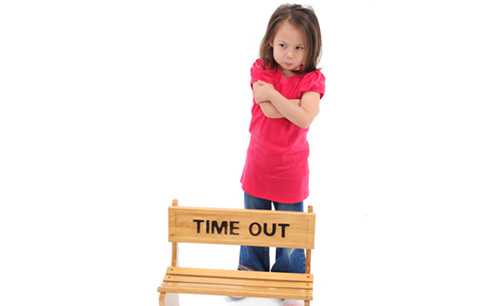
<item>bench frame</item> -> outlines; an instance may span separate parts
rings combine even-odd
[[[308,212],[304,213],[264,210],[260,211],[243,209],[218,209],[186,207],[179,208],[176,198],[169,209],[169,240],[172,244],[171,266],[167,270],[162,283],[158,288],[160,306],[174,306],[165,300],[167,294],[178,293],[203,294],[234,296],[282,298],[304,300],[306,306],[309,306],[312,299],[312,293],[313,277],[311,273],[311,255],[314,244],[315,215],[312,206],[308,205]],[[178,242],[205,243],[284,247],[304,248],[306,252],[306,273],[263,272],[191,268],[177,267]],[[233,219],[238,218],[244,226],[255,219],[263,222],[273,220],[287,222],[290,226],[289,236],[285,237],[285,231],[280,237],[246,235],[240,226],[233,228],[240,231],[235,236],[227,235],[227,226],[225,235],[220,235],[222,231],[219,221],[219,227],[215,226],[218,233],[209,233],[208,224],[206,231],[201,230],[201,220],[197,228],[198,232],[193,233],[192,217],[201,215],[222,218],[227,215]],[[288,229],[284,224],[282,230]]]

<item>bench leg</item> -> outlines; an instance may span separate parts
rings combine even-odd
[[[304,303],[305,301],[304,305],[306,306],[310,306],[310,300],[305,300]]]
[[[164,292],[160,292],[159,297],[159,306],[166,306],[165,303],[165,294]]]

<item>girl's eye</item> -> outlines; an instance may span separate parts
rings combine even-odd
[[[299,46],[295,48],[297,49],[295,50],[303,50],[304,48]]]
[[[281,43],[279,43],[279,46],[283,48],[285,47],[285,44]]]

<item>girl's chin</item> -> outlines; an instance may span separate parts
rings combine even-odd
[[[284,70],[285,70],[296,73],[296,72],[300,72],[301,70],[299,65],[299,67],[292,65],[280,65],[281,69]]]

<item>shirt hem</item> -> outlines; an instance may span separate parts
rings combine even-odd
[[[269,194],[262,193],[254,191],[247,189],[242,185],[242,187],[243,191],[255,197],[273,201],[274,202],[278,202],[284,204],[294,204],[300,202],[304,202],[307,198],[309,194],[307,192],[303,197],[297,198],[285,198],[275,197]]]

